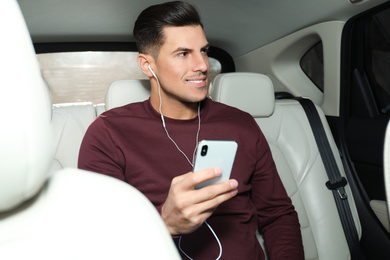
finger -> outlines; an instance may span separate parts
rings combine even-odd
[[[203,221],[209,217],[217,208],[220,204],[232,198],[237,194],[237,190],[233,190],[219,195],[210,199],[205,200],[193,205],[190,212],[185,212],[189,214],[188,217],[192,216],[192,217],[196,216],[202,219],[197,219],[197,221]]]
[[[235,196],[237,193],[238,182],[233,179],[232,179],[216,184],[207,186],[198,190],[196,190],[196,198],[199,202],[204,201],[210,200],[223,194],[231,194],[231,196]]]
[[[235,196],[238,192],[238,185],[237,181],[232,179],[219,184],[211,185],[198,190],[194,190],[191,195],[187,199],[186,203],[193,205],[193,207],[191,210],[194,215],[200,214],[206,211],[211,210],[218,207],[222,203],[230,199]]]
[[[209,168],[195,172],[191,173],[193,174],[188,175],[187,183],[189,187],[193,188],[197,185],[205,181],[210,180],[214,178],[218,177],[222,175],[222,169],[218,167],[213,167],[215,168]]]
[[[189,172],[185,174],[175,177],[172,181],[172,185],[179,186],[182,188],[179,190],[190,190],[194,189],[195,186],[204,181],[212,179],[221,175],[222,175],[222,171],[220,167],[216,167],[214,168],[210,168],[195,172]]]
[[[176,207],[182,211],[186,211],[185,215],[190,216],[194,216],[218,206],[223,202],[235,196],[237,193],[238,182],[236,180],[232,179],[221,183],[208,186],[198,190],[189,191],[189,195],[184,198],[176,201]]]

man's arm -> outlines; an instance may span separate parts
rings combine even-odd
[[[78,168],[107,175],[125,181],[123,165],[125,164],[123,155],[117,148],[102,118],[98,117],[89,127],[85,134],[79,151]]]

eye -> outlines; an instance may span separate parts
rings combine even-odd
[[[209,52],[209,49],[207,48],[203,49],[202,48],[201,53],[202,53],[207,56]]]
[[[178,56],[183,57],[187,56],[188,52],[182,52],[178,54]]]

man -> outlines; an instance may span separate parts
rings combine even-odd
[[[263,234],[270,259],[303,259],[303,250],[298,217],[277,173],[267,142],[253,118],[240,110],[207,99],[209,65],[207,53],[209,47],[198,12],[192,5],[182,2],[170,2],[149,7],[142,12],[135,23],[134,34],[139,52],[138,64],[151,83],[151,95],[149,100],[110,110],[98,117],[88,129],[81,147],[79,161],[80,168],[105,174],[125,181],[143,192],[156,207],[184,257],[196,259],[217,259],[222,253],[222,259],[264,259],[264,254],[255,236],[257,227]],[[222,174],[218,167],[192,173],[193,155],[198,140],[204,139],[235,140],[239,145],[230,180],[196,190],[195,185]]]

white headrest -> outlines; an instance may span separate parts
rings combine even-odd
[[[35,195],[40,189],[45,181],[49,166],[53,159],[53,155],[50,143],[51,139],[50,125],[51,115],[51,103],[48,91],[43,81],[39,67],[29,34],[19,7],[15,0],[2,0],[0,4],[0,31],[6,40],[0,41],[0,49],[4,50],[0,59],[1,83],[0,87],[2,98],[0,105],[0,111],[2,111],[0,133],[0,212],[4,212],[16,206]]]
[[[136,80],[121,80],[113,82],[109,87],[106,94],[105,101],[106,110],[136,102],[144,101],[150,97],[150,89],[151,89],[149,80],[138,79]]]
[[[275,104],[274,91],[272,82],[268,77],[262,74],[252,73],[243,73],[233,72],[235,73],[218,74],[214,80],[211,95],[213,100],[235,107],[249,113],[255,117],[267,117],[273,114]]]

